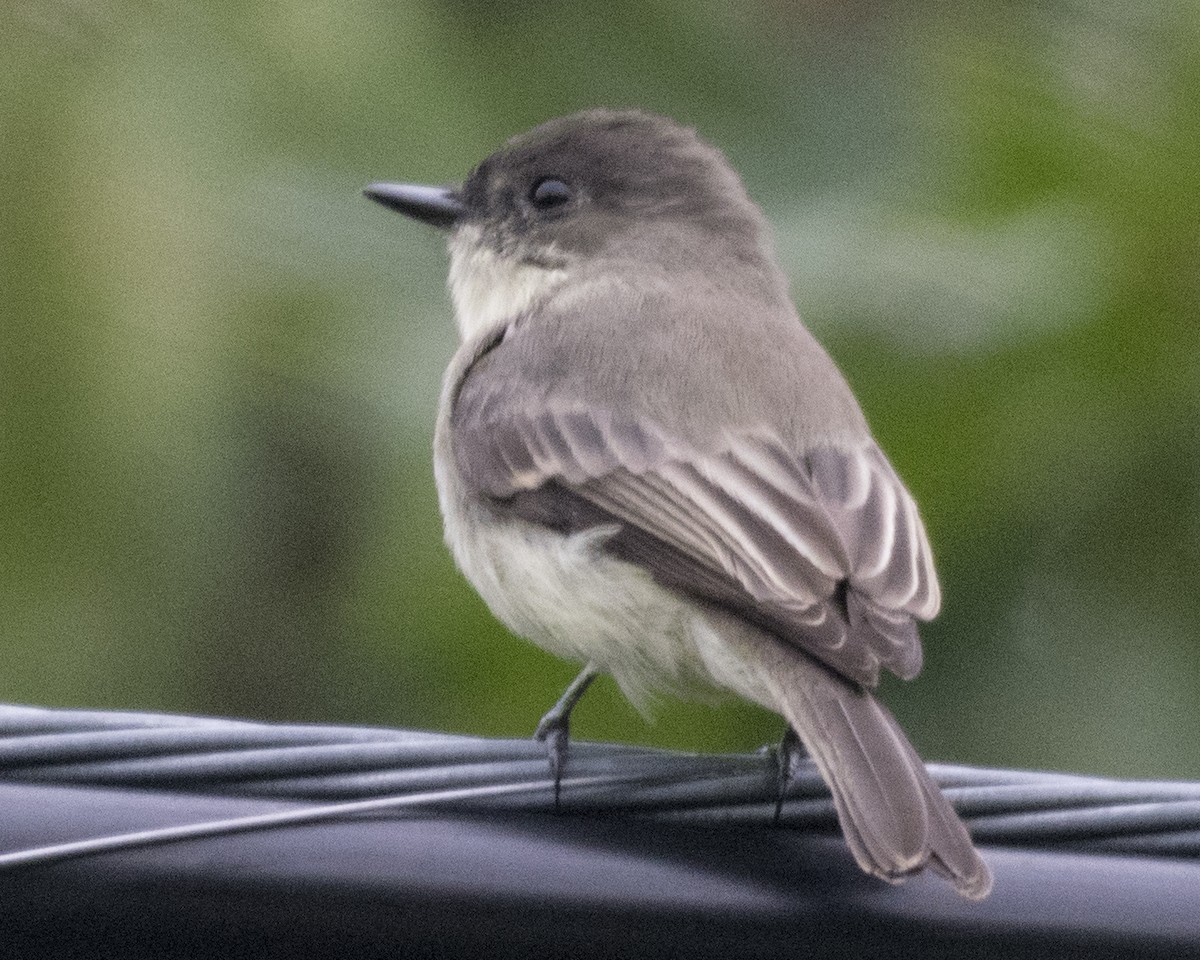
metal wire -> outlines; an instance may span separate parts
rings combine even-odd
[[[554,803],[544,749],[530,740],[501,740],[435,733],[374,728],[265,724],[213,718],[0,705],[0,781],[116,788],[305,801],[321,806],[289,816],[313,820],[354,813],[364,801],[385,799],[392,807],[426,805],[495,810],[551,809]],[[928,767],[980,843],[1200,859],[1200,783],[1123,781],[1071,775],[932,764]],[[701,823],[773,824],[777,783],[774,753],[700,755],[599,743],[572,742],[561,808],[586,813],[617,813]],[[829,832],[837,827],[833,804],[814,764],[802,763],[789,786],[781,826]],[[172,838],[151,836],[140,835],[146,843]],[[225,829],[253,829],[250,821]]]

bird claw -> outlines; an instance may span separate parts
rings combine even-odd
[[[534,740],[544,744],[551,776],[554,783],[554,804],[556,812],[560,809],[561,789],[561,781],[566,764],[569,745],[569,715],[563,715],[556,710],[551,710],[540,721],[534,733]]]
[[[777,764],[777,789],[773,820],[773,826],[779,826],[784,802],[791,781],[801,761],[808,755],[796,732],[788,725],[778,746],[774,751]]]
[[[541,719],[534,733],[534,739],[545,744],[551,773],[554,783],[554,804],[556,812],[560,809],[561,785],[562,776],[566,766],[569,743],[569,724],[571,712],[598,674],[598,669],[590,662],[583,669],[552,708]]]

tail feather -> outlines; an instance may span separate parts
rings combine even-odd
[[[922,761],[906,738],[901,739],[911,762],[920,770],[920,781],[927,798],[930,817],[930,866],[934,871],[951,880],[962,895],[973,900],[983,899],[991,892],[993,881],[992,873],[977,851],[961,819],[929,775]],[[889,715],[892,725],[897,722]]]
[[[890,712],[870,693],[848,682],[816,662],[801,655],[769,660],[763,667],[767,686],[775,693],[780,710],[794,728],[830,786],[841,826],[854,857],[865,871],[895,884],[926,866],[949,878],[961,895],[979,900],[991,892],[992,875],[976,850],[961,820],[942,794]]]

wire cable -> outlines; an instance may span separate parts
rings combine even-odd
[[[351,816],[368,810],[434,806],[493,811],[554,810],[553,791],[543,746],[530,740],[508,740],[382,728],[270,724],[204,717],[0,705],[0,782],[82,786],[311,802],[314,806],[299,810],[74,842],[58,850],[0,851],[0,867],[189,837]],[[1126,781],[1064,774],[931,764],[930,771],[980,843],[1200,860],[1200,782]],[[778,780],[773,750],[747,754],[695,754],[601,743],[572,742],[560,810],[588,814],[623,814],[705,824],[772,825]],[[789,784],[780,826],[829,833],[837,828],[832,800],[814,764],[805,762]]]

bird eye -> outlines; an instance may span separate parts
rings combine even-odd
[[[536,183],[530,194],[530,199],[534,206],[544,210],[560,206],[572,198],[571,188],[564,181],[554,178],[544,178]]]

